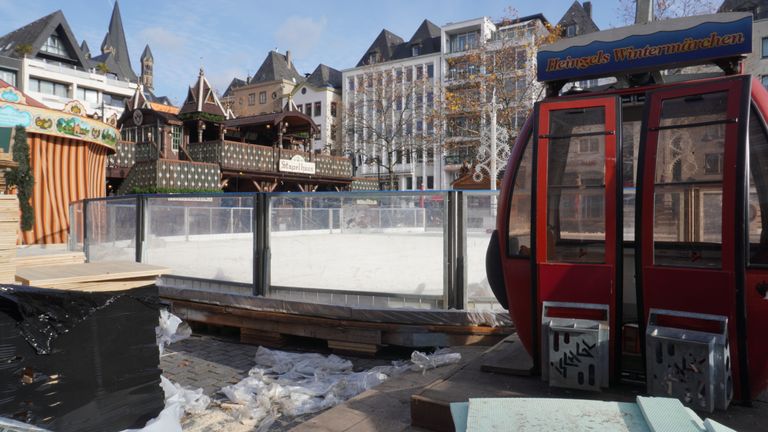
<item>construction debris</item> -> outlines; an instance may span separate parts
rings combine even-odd
[[[232,412],[239,421],[259,426],[257,430],[265,430],[280,416],[296,416],[319,411],[336,405],[383,382],[391,377],[410,370],[423,371],[460,361],[460,354],[443,351],[431,355],[418,352],[413,353],[411,362],[397,361],[388,366],[380,366],[355,373],[350,361],[334,355],[325,356],[317,353],[292,353],[260,347],[255,356],[256,366],[249,371],[249,376],[235,385],[224,387],[222,391],[230,401],[240,407]]]

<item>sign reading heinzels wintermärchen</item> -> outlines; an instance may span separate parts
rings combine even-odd
[[[296,155],[288,160],[284,159],[280,159],[279,164],[279,171],[314,175],[316,172],[316,166],[314,162],[306,162],[304,158],[300,155]]]
[[[680,67],[689,64],[701,64],[713,59],[734,58],[751,52],[752,38],[752,15],[748,13],[722,13],[711,15],[683,18],[673,22],[657,21],[646,24],[639,24],[562,40],[542,47],[537,54],[537,79],[542,82],[574,80]]]

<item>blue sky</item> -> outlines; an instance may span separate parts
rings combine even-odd
[[[556,23],[574,0],[382,0],[378,1],[354,0],[323,1],[319,0],[264,1],[258,0],[120,0],[120,6],[133,68],[139,73],[139,56],[148,42],[155,58],[155,92],[159,95],[168,95],[175,104],[180,105],[201,64],[213,85],[222,92],[234,76],[242,78],[256,71],[270,49],[290,50],[300,73],[311,73],[320,62],[341,70],[354,66],[383,27],[408,40],[425,17],[438,25],[484,16],[499,18],[510,16],[510,9],[519,16],[542,12],[549,21]],[[61,8],[78,41],[86,40],[92,52],[97,54],[108,25],[114,0],[71,0],[66,2],[51,0],[0,0],[0,36]],[[593,18],[600,29],[619,25],[617,0],[593,0]]]

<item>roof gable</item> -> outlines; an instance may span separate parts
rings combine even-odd
[[[186,99],[180,109],[179,114],[205,113],[228,118],[228,113],[221,104],[218,98],[213,90],[204,74],[203,70],[201,67],[197,83],[192,87],[190,87]]]
[[[0,37],[0,55],[19,58],[23,56],[16,49],[21,46],[28,45],[31,49],[27,56],[36,57],[51,34],[56,33],[65,45],[69,58],[82,68],[87,68],[89,64],[82,52],[61,9],[54,12]]]
[[[227,97],[232,96],[235,89],[242,86],[246,85],[246,81],[243,80],[238,78],[233,78],[233,79],[225,91],[223,95],[223,97]]]
[[[363,56],[357,64],[358,67],[370,64],[370,59],[373,54],[376,58],[375,62],[384,62],[392,59],[397,47],[405,42],[402,38],[387,30],[383,29],[376,38]]]
[[[302,81],[303,77],[298,72],[292,63],[289,65],[286,56],[275,51],[270,51],[254,76],[247,84],[258,83],[281,80],[293,81],[297,83]]]
[[[133,82],[137,81],[138,78],[132,68],[124,31],[118,2],[116,0],[112,13],[108,29],[101,46],[101,50],[102,54],[112,52],[114,55],[114,69],[110,69],[112,73],[116,74],[119,78]]]
[[[324,64],[320,64],[306,80],[306,83],[314,87],[319,88],[327,87],[337,89],[341,89],[342,83],[342,76],[341,72]]]
[[[144,51],[142,53],[140,58],[142,62],[146,59],[149,60],[153,60],[153,55],[150,48],[148,44],[145,47]]]
[[[600,30],[578,0],[575,0],[557,24],[565,34],[566,28],[570,25],[576,25],[576,32],[575,36],[586,34],[598,31]]]

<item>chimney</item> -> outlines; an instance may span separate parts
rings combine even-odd
[[[636,0],[636,9],[635,24],[644,24],[653,21],[653,6],[651,0]]]
[[[587,15],[591,18],[592,18],[592,8],[591,1],[584,1],[583,4],[583,8]]]
[[[286,56],[285,54],[287,64],[289,68],[292,67],[292,61],[291,52],[290,50],[286,50]]]

